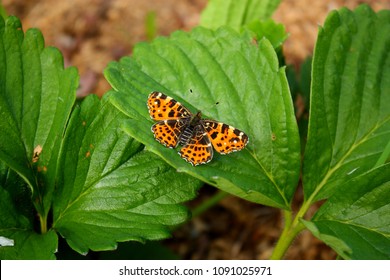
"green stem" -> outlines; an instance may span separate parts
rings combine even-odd
[[[300,224],[300,219],[304,217],[311,204],[311,200],[305,201],[295,217],[293,218],[292,212],[285,210],[284,212],[285,222],[285,226],[281,235],[275,247],[270,259],[275,260],[282,259],[288,249],[293,241],[296,237],[305,227],[301,222]]]
[[[192,216],[193,218],[198,216],[200,215],[207,210],[215,205],[229,194],[225,192],[220,190],[215,194],[215,195],[205,201],[195,208],[194,209],[192,212]]]
[[[280,260],[285,254],[292,242],[301,231],[305,228],[303,224],[300,223],[296,224],[293,222],[289,224],[291,225],[286,225],[278,241],[270,258],[272,260]],[[290,211],[288,215],[292,216]]]
[[[43,234],[47,232],[47,217],[42,217],[44,216],[39,215],[40,222],[41,234]]]

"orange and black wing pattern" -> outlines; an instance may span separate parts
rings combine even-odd
[[[249,140],[248,136],[242,131],[224,123],[218,122],[211,120],[202,120],[203,126],[214,148],[218,153],[223,154],[229,154],[229,153],[242,150],[248,144]]]
[[[183,146],[179,153],[181,157],[194,166],[207,163],[212,160],[213,156],[213,149],[210,140],[207,135],[207,134],[203,129],[203,127],[199,126],[201,129],[195,130],[193,136],[190,140],[187,145]]]

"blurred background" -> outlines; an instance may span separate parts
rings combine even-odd
[[[149,41],[158,36],[167,36],[176,30],[190,30],[198,24],[201,12],[207,4],[207,0],[82,0],[70,0],[66,1],[50,0],[1,0],[8,15],[14,15],[21,18],[24,30],[34,27],[42,31],[47,46],[56,46],[63,53],[65,65],[78,67],[80,77],[79,98],[93,92],[101,97],[110,87],[103,77],[103,71],[109,62],[131,54],[134,45],[141,41]],[[275,243],[280,235],[283,222],[279,210],[258,205],[228,196],[207,211],[176,230],[173,238],[162,242],[151,242],[144,245],[130,242],[119,244],[118,250],[111,252],[92,252],[85,258],[102,259],[155,259],[170,258],[193,259],[267,259],[271,254]],[[383,9],[390,9],[390,1],[386,0],[371,1],[351,0],[323,0],[319,1],[305,0],[283,0],[272,17],[275,21],[284,24],[290,35],[283,47],[286,63],[299,73],[302,63],[312,54],[317,34],[318,26],[323,24],[327,14],[332,10],[346,7],[353,9],[362,3],[367,3],[376,11]],[[293,244],[286,255],[286,259],[336,259],[336,254],[320,241],[316,239],[308,232],[303,232]],[[191,209],[215,194],[216,190],[208,185],[200,189],[200,197],[188,204]],[[83,257],[67,249],[66,243],[61,241],[58,257],[74,259]],[[295,202],[299,204],[303,196],[298,190]]]

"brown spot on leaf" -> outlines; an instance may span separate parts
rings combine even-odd
[[[42,151],[42,147],[39,145],[37,145],[34,149],[33,153],[32,162],[35,163],[39,160],[39,157]]]
[[[38,166],[37,169],[38,172],[42,172],[46,173],[47,171],[47,167],[45,166]]]

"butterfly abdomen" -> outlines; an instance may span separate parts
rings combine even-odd
[[[188,126],[187,126],[180,136],[179,139],[179,144],[183,146],[187,145],[189,142],[194,132],[194,127],[190,125]]]
[[[201,118],[201,112],[199,111],[189,122],[182,133],[179,138],[178,143],[183,146],[187,145],[196,132],[201,128],[200,120]]]

